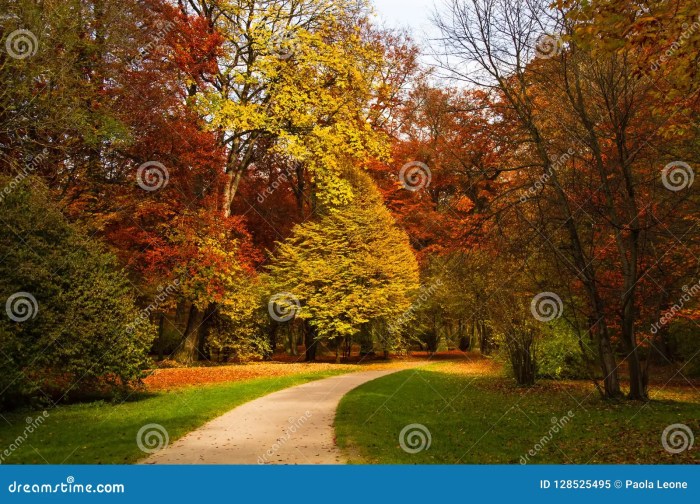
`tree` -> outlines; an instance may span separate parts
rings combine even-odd
[[[334,342],[337,348],[345,341],[359,333],[363,325],[379,321],[389,323],[398,318],[410,308],[413,296],[418,288],[418,266],[405,234],[398,228],[383,204],[380,196],[368,175],[350,170],[346,176],[354,191],[349,202],[327,207],[319,219],[296,226],[290,238],[279,245],[270,268],[274,290],[278,293],[284,292],[300,305],[295,315],[308,321],[315,333],[316,340],[326,339]],[[391,337],[387,331],[382,337]]]
[[[607,398],[621,395],[615,346],[618,341],[624,346],[631,379],[629,398],[646,400],[646,377],[641,358],[640,321],[647,319],[645,299],[655,288],[643,284],[658,263],[663,269],[663,256],[653,251],[666,250],[672,245],[666,238],[685,227],[684,218],[674,218],[668,208],[670,193],[660,189],[660,170],[673,159],[692,159],[692,132],[678,135],[673,104],[679,98],[669,92],[669,102],[661,109],[655,106],[658,80],[635,71],[640,68],[637,48],[628,43],[607,49],[595,29],[589,30],[594,19],[582,21],[577,10],[550,8],[549,2],[498,2],[491,0],[449,1],[449,15],[438,20],[445,43],[444,67],[453,76],[492,91],[502,118],[514,125],[510,156],[501,159],[514,167],[504,171],[509,181],[520,189],[520,200],[505,196],[502,209],[516,208],[509,229],[529,228],[551,252],[546,256],[552,270],[568,272],[564,288],[577,293],[573,299],[586,299],[587,305],[576,320],[587,320],[587,331],[596,343]],[[692,213],[691,190],[670,200]],[[473,68],[464,61],[469,59],[479,71],[463,72],[464,68]],[[681,98],[680,111],[693,107]]]
[[[19,181],[0,176],[0,185],[6,189],[0,201],[3,222],[0,228],[0,252],[3,258],[0,268],[0,289],[5,310],[0,321],[0,347],[3,353],[1,379],[3,405],[15,405],[31,397],[47,397],[59,401],[84,393],[102,393],[123,390],[138,382],[148,364],[147,354],[155,335],[153,327],[136,307],[129,282],[113,256],[105,251],[105,246],[92,240],[78,227],[69,223],[50,200],[50,194],[39,178],[29,177]]]

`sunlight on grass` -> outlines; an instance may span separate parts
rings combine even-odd
[[[345,373],[353,369],[314,371],[294,375],[257,379],[232,383],[184,388],[175,391],[145,394],[119,405],[102,402],[64,406],[48,410],[48,418],[15,450],[5,459],[4,463],[15,464],[98,464],[133,463],[147,455],[136,446],[137,431],[145,424],[154,423],[162,425],[167,431],[171,442],[212,419],[241,404],[275,391],[314,380]],[[25,418],[40,416],[40,412],[17,412],[3,416],[7,421],[0,428],[0,448],[4,449],[16,441],[27,425]]]
[[[689,450],[677,455],[667,454],[661,443],[661,434],[668,424],[685,423],[695,432],[700,430],[700,397],[693,402],[681,402],[673,398],[688,398],[689,391],[665,388],[657,392],[650,403],[627,402],[615,403],[603,402],[587,382],[543,382],[532,388],[516,388],[509,379],[499,377],[489,363],[440,363],[429,368],[405,371],[370,382],[349,393],[341,402],[335,422],[338,443],[353,463],[455,464],[586,463],[699,463],[698,450]],[[430,433],[430,448],[412,454],[402,449],[399,438],[402,429],[411,424],[424,425]],[[571,418],[552,434],[552,427],[568,414]],[[608,443],[609,439],[624,439],[624,443]],[[530,450],[535,452],[534,456],[526,457]],[[551,434],[544,444],[541,439]]]

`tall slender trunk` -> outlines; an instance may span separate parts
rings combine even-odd
[[[204,317],[204,313],[196,308],[193,303],[190,308],[186,328],[182,340],[178,349],[175,353],[175,359],[180,362],[185,364],[189,364],[197,360],[199,329]]]
[[[164,334],[164,321],[165,315],[161,311],[159,318],[158,337],[158,341],[157,343],[158,347],[157,352],[158,350],[158,357],[159,361],[162,361],[164,356],[164,343],[163,338]]]
[[[304,334],[305,344],[305,362],[312,362],[316,360],[317,347],[318,343],[316,339],[316,331],[314,327],[306,321]]]

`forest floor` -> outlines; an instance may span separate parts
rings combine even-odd
[[[650,384],[651,401],[645,403],[628,401],[612,402],[602,400],[590,381],[543,381],[530,388],[515,387],[512,379],[504,377],[499,364],[491,360],[474,356],[456,361],[438,363],[417,369],[399,372],[363,385],[348,393],[340,403],[335,424],[338,444],[351,463],[464,464],[573,464],[630,463],[653,464],[700,463],[698,445],[673,455],[663,447],[662,434],[671,424],[682,424],[696,435],[700,432],[700,380],[688,380],[669,370],[660,370]],[[672,450],[682,438],[671,436],[668,442]]]

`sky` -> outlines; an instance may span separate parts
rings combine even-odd
[[[434,10],[435,0],[372,0],[378,15],[389,27],[403,28],[407,28],[412,35],[415,41],[423,45],[425,41],[430,37],[430,33],[435,33],[435,29],[431,23],[432,14]]]

